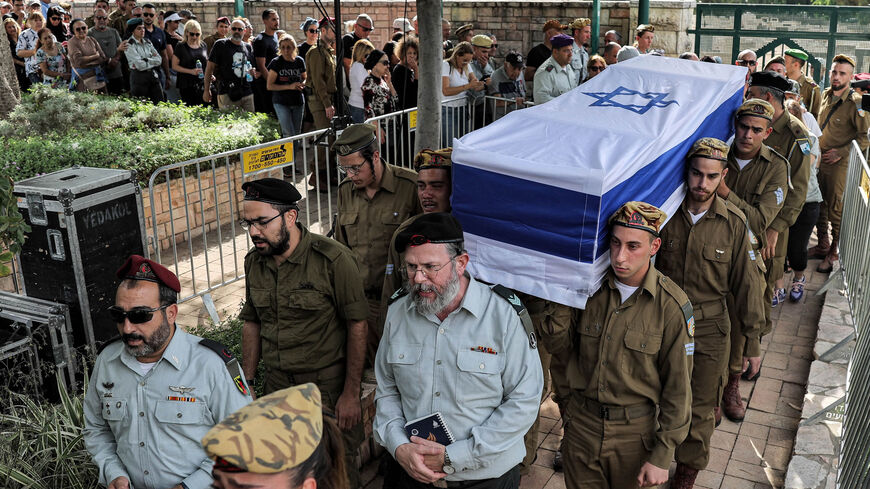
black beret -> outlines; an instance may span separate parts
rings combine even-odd
[[[271,204],[284,205],[292,205],[297,203],[301,199],[301,195],[297,189],[292,184],[276,178],[263,178],[263,179],[247,182],[241,186],[245,194],[244,200],[251,201],[258,201]]]
[[[780,74],[772,71],[761,71],[750,74],[750,86],[755,86],[768,88],[777,90],[784,93],[790,91],[791,85],[787,78]]]
[[[870,89],[870,79],[866,79],[862,80],[853,80],[850,85],[854,88],[858,88],[863,90],[867,90]]]
[[[128,279],[148,281],[164,285],[175,291],[176,293],[180,292],[180,283],[177,277],[170,270],[158,263],[135,254],[130,256],[120,268],[116,272],[116,277],[122,280]]]
[[[461,225],[451,213],[440,212],[424,214],[417,218],[396,236],[395,247],[397,252],[402,253],[409,246],[417,246],[428,243],[452,243],[464,241]]]

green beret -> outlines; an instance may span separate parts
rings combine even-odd
[[[354,124],[346,128],[342,132],[332,145],[332,149],[340,156],[346,156],[359,151],[371,145],[376,139],[375,128],[372,124]]]
[[[133,17],[128,20],[127,19],[126,25],[129,27],[135,27],[144,23],[143,19],[140,17]]]
[[[745,101],[737,110],[736,117],[740,117],[745,115],[759,117],[772,121],[774,113],[774,110],[770,103],[760,99],[753,98]]]
[[[452,214],[443,212],[422,214],[396,236],[395,245],[396,252],[403,253],[408,246],[418,246],[428,243],[454,243],[463,241],[464,237],[460,223]]]
[[[263,179],[246,182],[242,185],[242,189],[245,193],[244,200],[249,201],[257,201],[271,204],[282,205],[295,205],[302,197],[298,190],[291,183],[275,178],[263,178]]]
[[[719,160],[722,161],[727,161],[727,156],[729,149],[728,145],[724,142],[718,139],[709,137],[704,137],[695,142],[687,155],[687,159],[690,159],[694,157],[701,157]]]
[[[790,90],[791,86],[788,79],[782,75],[773,71],[758,71],[750,75],[750,86],[754,86],[777,90],[784,93]]]
[[[787,49],[784,54],[795,58],[804,61],[808,61],[808,54],[802,50],[798,49]]]
[[[657,237],[659,236],[659,230],[667,218],[667,214],[656,207],[650,204],[644,202],[632,201],[624,204],[609,218],[608,222],[610,226],[619,225],[626,227],[647,231]]]

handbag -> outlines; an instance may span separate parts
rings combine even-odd
[[[72,66],[73,73],[74,72],[77,79],[81,80],[84,86],[85,90],[91,92],[95,91],[100,90],[106,87],[106,82],[104,78],[100,76],[96,69],[94,70],[95,72],[94,76],[87,78],[83,78],[79,72]]]

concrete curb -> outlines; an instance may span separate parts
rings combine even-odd
[[[796,435],[793,456],[788,466],[784,488],[789,489],[834,489],[836,485],[843,420],[842,405],[820,415],[815,416],[841,399],[846,393],[846,376],[849,358],[855,345],[854,339],[843,346],[825,362],[820,357],[855,331],[848,304],[843,290],[830,289],[827,293],[819,322],[819,328],[814,349],[815,359],[811,365],[799,428]]]

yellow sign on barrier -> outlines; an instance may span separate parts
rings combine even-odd
[[[862,164],[861,169],[860,182],[858,188],[859,192],[863,198],[866,207],[870,201],[870,177]]]
[[[243,172],[247,174],[293,162],[294,151],[292,142],[290,142],[249,151],[243,153]]]
[[[408,117],[409,123],[408,125],[409,129],[416,129],[417,125],[417,117],[418,113],[417,109],[412,111],[408,112]]]

